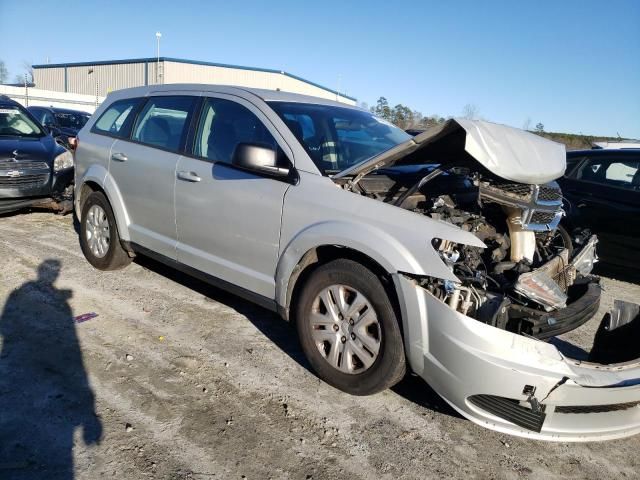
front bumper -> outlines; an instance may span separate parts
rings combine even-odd
[[[638,360],[620,365],[605,366],[576,361],[565,357],[551,344],[496,328],[456,312],[404,275],[396,275],[394,279],[401,295],[407,354],[412,369],[461,414],[472,421],[493,430],[525,437],[561,441],[584,441],[613,439],[640,433],[640,364]],[[534,405],[539,406],[543,418],[525,418],[527,413],[535,411]],[[518,407],[509,411],[509,403]]]
[[[39,185],[26,185],[21,187],[13,186],[9,187],[0,185],[0,213],[6,213],[30,207],[47,208],[57,211],[66,212],[72,208],[71,199],[73,190],[69,188],[73,183],[74,177],[73,167],[56,173],[46,173],[47,179]]]

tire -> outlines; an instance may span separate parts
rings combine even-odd
[[[108,200],[102,192],[92,192],[83,204],[80,223],[80,243],[83,254],[89,263],[97,269],[105,271],[121,269],[131,263],[132,259],[121,244],[114,215]]]
[[[564,226],[558,225],[556,232],[556,236],[561,240],[565,247],[568,251],[569,258],[571,259],[574,251],[573,240],[571,236]]]
[[[312,367],[321,379],[333,386],[352,395],[370,395],[387,389],[402,379],[407,369],[401,331],[393,306],[379,278],[364,266],[351,260],[338,259],[321,266],[310,275],[302,289],[295,306],[295,321],[301,346]]]

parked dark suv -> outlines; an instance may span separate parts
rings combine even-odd
[[[26,108],[39,122],[49,130],[54,137],[61,142],[64,146],[69,147],[69,138],[75,138],[78,132],[87,122],[91,115],[87,112],[69,109],[50,107],[31,106]]]
[[[71,206],[73,174],[73,156],[69,151],[57,143],[53,136],[45,130],[33,116],[21,105],[5,96],[0,96],[0,213],[12,211],[27,207],[36,207],[49,208],[63,213],[70,211]]]
[[[598,235],[599,243],[598,252],[604,267],[631,268],[639,269],[640,255],[637,245],[640,238],[640,155],[640,149],[595,149],[567,152],[567,168],[565,176],[559,180],[566,202],[567,217],[563,222],[569,231],[586,228]]]

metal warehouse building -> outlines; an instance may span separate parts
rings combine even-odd
[[[188,83],[220,84],[279,90],[315,96],[335,100],[352,105],[356,105],[356,99],[283,71],[196,61],[164,57],[60,64],[33,65],[34,82],[37,88],[61,92],[101,96],[105,96],[111,91],[131,87],[157,84]]]

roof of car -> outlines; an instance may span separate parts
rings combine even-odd
[[[5,95],[0,95],[0,106],[6,107],[10,106],[12,107],[19,106],[23,106],[17,102],[9,97]]]
[[[232,94],[240,94],[244,97],[248,93],[256,96],[267,102],[272,101],[303,103],[309,103],[323,105],[330,105],[344,108],[359,109],[359,107],[324,98],[276,90],[271,90],[255,88],[224,85],[202,84],[166,84],[162,85],[155,85],[140,87],[135,87],[112,92],[119,97],[127,98],[133,95],[144,95],[151,92],[176,91],[184,92],[195,91],[214,92]]]
[[[91,115],[90,113],[85,111],[79,110],[69,109],[56,107],[40,106],[32,106],[28,107],[29,111],[33,109],[48,110],[52,112],[57,113],[76,114]]]
[[[601,156],[609,156],[614,155],[619,156],[624,155],[635,156],[640,155],[640,149],[636,148],[622,149],[603,149],[599,148],[597,149],[575,150],[567,152],[567,156],[570,157],[590,156],[594,157]]]

